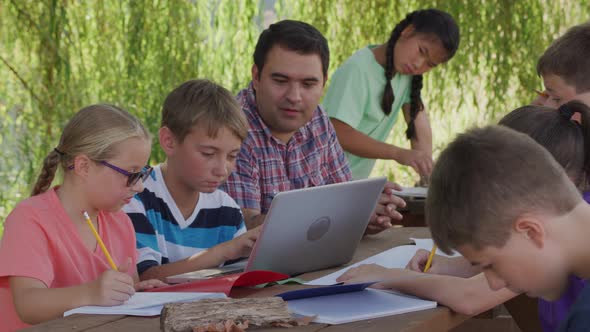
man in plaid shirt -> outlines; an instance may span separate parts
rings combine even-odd
[[[236,160],[236,170],[228,179],[223,189],[235,199],[242,209],[247,227],[251,228],[262,224],[272,200],[278,192],[347,181],[352,179],[348,164],[329,118],[319,104],[327,78],[329,62],[329,51],[327,42],[323,35],[311,25],[297,21],[285,20],[273,24],[260,35],[254,54],[254,64],[252,68],[252,81],[247,88],[239,92],[237,97],[249,121],[249,133]],[[373,217],[367,229],[367,233],[375,233],[390,227],[392,219],[402,219],[396,208],[405,206],[405,202],[392,194],[392,188],[399,188],[395,184],[387,183]]]

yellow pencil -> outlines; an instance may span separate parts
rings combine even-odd
[[[437,249],[437,247],[435,243],[432,248],[426,264],[424,270],[424,272],[427,272],[429,269],[432,263],[433,258]]]
[[[104,254],[107,259],[113,270],[118,271],[117,267],[103,242],[98,233],[93,225],[91,220],[87,212],[85,210],[83,213],[86,220],[89,226]]]

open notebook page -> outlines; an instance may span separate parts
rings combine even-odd
[[[389,268],[404,268],[416,251],[417,247],[413,245],[405,245],[401,246],[395,247],[356,263],[320,278],[308,282],[309,285],[332,285],[337,283],[336,278],[343,274],[346,271],[351,268],[364,264],[377,264]]]
[[[164,304],[176,302],[189,302],[207,298],[226,298],[225,294],[221,293],[179,292],[138,292],[133,295],[126,303],[118,306],[84,306],[70,310],[64,313],[64,317],[69,315],[78,313],[87,314],[119,314],[139,316],[148,316],[159,315]]]

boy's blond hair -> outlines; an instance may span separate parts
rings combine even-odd
[[[238,102],[230,92],[221,86],[209,80],[201,79],[184,82],[167,96],[163,106],[161,126],[169,128],[177,140],[181,143],[195,126],[205,129],[210,137],[215,138],[219,130],[226,127],[243,141],[247,137],[248,125],[246,118]]]
[[[469,245],[478,250],[489,246],[503,247],[510,236],[513,223],[522,215],[538,215],[561,216],[572,210],[582,199],[577,189],[563,169],[554,159],[548,151],[528,136],[502,126],[490,126],[483,128],[476,128],[458,136],[441,154],[432,173],[426,204],[426,218],[434,240],[442,251],[447,253],[463,245]]]

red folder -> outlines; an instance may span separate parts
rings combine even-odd
[[[229,296],[229,294],[233,287],[244,287],[253,286],[265,283],[287,279],[290,276],[280,273],[263,270],[254,270],[240,273],[221,276],[209,279],[199,280],[173,285],[146,290],[148,292],[219,292],[224,293]]]

